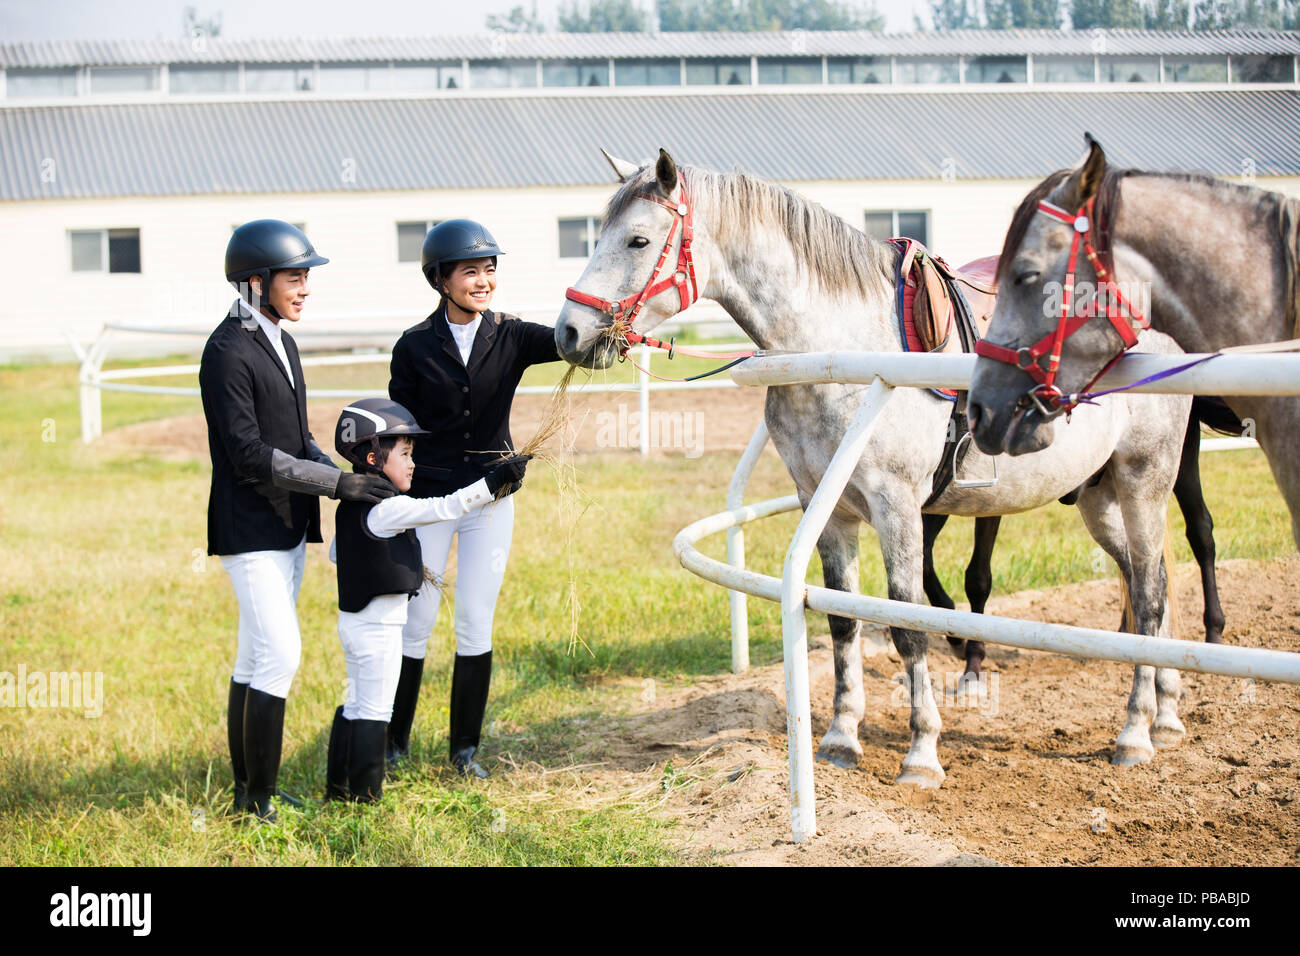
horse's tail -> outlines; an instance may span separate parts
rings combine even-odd
[[[1170,535],[1166,533],[1163,544],[1163,560],[1166,576],[1166,614],[1169,621],[1171,638],[1181,639],[1181,629],[1178,623],[1178,607],[1173,580],[1173,569],[1176,565]],[[1128,633],[1135,633],[1135,619],[1128,586],[1122,573],[1119,577],[1120,598],[1122,614],[1121,629]]]

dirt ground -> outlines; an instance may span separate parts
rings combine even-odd
[[[818,837],[798,847],[791,842],[787,789],[783,669],[778,665],[700,680],[691,688],[642,700],[616,733],[607,732],[579,760],[614,768],[659,776],[666,810],[682,819],[685,847],[700,857],[738,865],[928,864],[933,865],[1300,865],[1300,688],[1185,672],[1180,713],[1188,733],[1178,748],[1158,750],[1152,763],[1128,770],[1109,765],[1114,739],[1122,724],[1133,669],[1124,665],[990,646],[988,696],[961,704],[950,695],[939,704],[944,727],[938,752],[948,777],[938,791],[905,790],[892,784],[908,744],[906,696],[895,679],[902,669],[892,651],[865,659],[866,717],[858,735],[865,754],[856,770],[815,765]],[[1268,562],[1229,560],[1218,566],[1228,624],[1226,643],[1300,651],[1300,555]],[[1120,615],[1116,583],[1099,581],[993,599],[989,613],[1113,629]],[[828,635],[810,647],[814,743],[830,723],[834,670]],[[1199,628],[1200,589],[1194,564],[1175,572],[1184,634]],[[929,657],[930,672],[941,679],[962,669],[943,639],[934,638]],[[864,624],[880,640],[885,629]]]
[[[865,659],[866,717],[859,733],[865,756],[854,770],[815,765],[818,836],[797,847],[790,841],[783,674],[779,665],[697,680],[689,689],[638,688],[632,713],[583,730],[590,736],[573,756],[585,789],[647,799],[681,820],[683,847],[692,858],[739,865],[928,864],[1217,865],[1300,865],[1300,687],[1184,673],[1180,713],[1188,731],[1181,745],[1134,769],[1113,768],[1108,761],[1122,721],[1133,669],[1121,665],[990,646],[984,698],[939,699],[944,725],[938,752],[948,778],[938,791],[918,792],[892,784],[908,744],[906,694],[897,680],[902,668],[892,650]],[[1224,561],[1218,566],[1229,643],[1300,652],[1300,555],[1268,562]],[[1100,581],[992,599],[989,613],[1112,629],[1120,617],[1117,584]],[[657,393],[651,408],[662,416],[708,409],[703,451],[741,450],[761,415],[761,394],[753,389]],[[146,448],[181,457],[206,457],[206,433],[201,415],[121,428],[103,437],[104,450]],[[577,453],[611,451],[607,427],[620,408],[636,411],[636,394],[586,396],[576,403]],[[821,636],[810,645],[814,740],[828,727],[834,680],[828,636]],[[1195,566],[1185,565],[1174,574],[1182,634],[1200,633],[1201,594]],[[533,434],[548,398],[519,396],[511,429],[519,441]],[[941,683],[954,681],[962,666],[941,638],[933,638],[929,669]],[[311,403],[311,427],[323,447],[330,448],[339,401]],[[869,639],[883,646],[884,630],[867,624]],[[825,629],[825,620],[814,615],[810,627]]]

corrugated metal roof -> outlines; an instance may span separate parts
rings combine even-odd
[[[758,93],[741,95],[440,97],[435,99],[186,103],[0,109],[0,199],[316,192],[579,185],[606,182],[610,176],[597,147],[634,159],[652,156],[661,144],[685,163],[744,169],[774,180],[934,179],[939,189],[946,163],[957,179],[1034,178],[1078,160],[1084,130],[1098,136],[1118,165],[1239,175],[1248,161],[1258,175],[1300,175],[1300,91],[1271,89],[1170,92],[1033,91],[966,93]],[[292,129],[301,152],[267,149],[254,130]],[[475,129],[469,139],[453,131]]]
[[[320,62],[413,61],[508,58],[581,58],[830,55],[852,56],[1009,55],[1300,54],[1300,31],[1216,31],[1212,32],[1011,30],[1005,31],[974,30],[895,34],[860,31],[799,31],[744,33],[482,34],[462,36],[394,37],[305,37],[290,39],[145,39],[37,41],[0,44],[0,68],[123,65],[206,62]]]

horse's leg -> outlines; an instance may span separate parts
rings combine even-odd
[[[1171,637],[1168,596],[1168,572],[1163,557],[1168,490],[1173,484],[1173,474],[1168,485],[1161,483],[1150,462],[1138,462],[1132,473],[1124,466],[1116,468],[1118,495],[1128,536],[1130,558],[1132,566],[1130,595],[1137,634]],[[1180,675],[1175,668],[1159,668],[1154,671],[1155,713],[1149,736],[1150,742],[1157,747],[1171,747],[1180,742],[1186,731],[1176,712],[1181,693]],[[1123,764],[1118,746],[1114,763]]]
[[[1116,495],[1112,476],[1109,468],[1098,484],[1083,490],[1078,501],[1078,508],[1090,535],[1116,562],[1131,599],[1132,589],[1132,573],[1124,517]],[[1126,721],[1116,741],[1116,751],[1111,763],[1124,766],[1150,761],[1154,753],[1149,730],[1155,714],[1155,668],[1139,664],[1134,669],[1132,688],[1127,705]]]
[[[835,670],[834,714],[829,729],[822,739],[816,758],[847,769],[856,766],[862,752],[857,732],[865,710],[865,698],[862,681],[861,622],[855,619],[828,615],[833,647]],[[822,563],[824,584],[829,589],[858,593],[858,577],[859,522],[856,518],[842,519],[833,515],[817,544]]]
[[[1213,521],[1204,499],[1199,470],[1200,434],[1200,420],[1192,415],[1185,439],[1177,478],[1174,487],[1174,492],[1186,523],[1186,535],[1201,572],[1204,602],[1204,623],[1207,643],[1220,643],[1225,622],[1224,614],[1219,600],[1215,567],[1216,548],[1213,536]]]
[[[941,723],[929,677],[926,654],[929,642],[925,632],[891,626],[891,636],[904,664],[909,682],[911,742],[896,783],[931,788],[940,786],[945,775],[937,757],[937,744]],[[917,604],[922,595],[923,533],[919,507],[913,496],[901,490],[896,494],[881,493],[870,497],[870,510],[881,545],[890,599]]]
[[[923,532],[923,588],[930,605],[951,610],[955,608],[955,603],[944,588],[934,569],[933,558],[933,545],[938,535],[947,522],[949,516],[941,514],[922,514]],[[947,640],[954,653],[959,655],[963,652],[965,640],[948,635]]]
[[[983,613],[992,588],[991,571],[991,557],[1000,526],[1001,516],[988,516],[975,518],[975,539],[972,557],[965,574],[965,591],[973,613]],[[967,641],[965,670],[962,680],[979,680],[981,665],[986,653],[984,642]]]

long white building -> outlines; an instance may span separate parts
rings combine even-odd
[[[0,306],[0,355],[68,355],[65,334],[86,343],[106,321],[173,327],[211,326],[232,298],[220,272],[230,228],[252,218],[275,217],[301,224],[331,264],[314,271],[309,323],[399,327],[424,317],[434,299],[418,268],[419,242],[431,222],[462,216],[483,220],[505,248],[497,306],[550,322],[589,254],[613,180],[599,147],[635,161],[666,147],[682,163],[745,170],[792,186],[873,235],[914,234],[954,264],[996,252],[1015,204],[1044,174],[1078,160],[1085,129],[1099,138],[1118,165],[1203,171],[1300,196],[1300,34],[1287,32],[985,31],[901,35],[797,32],[790,34],[489,35],[453,38],[55,42],[0,44],[0,256],[6,280]]]

